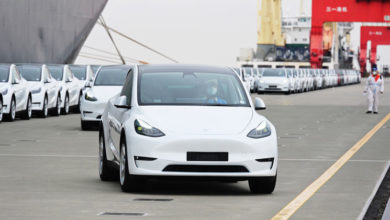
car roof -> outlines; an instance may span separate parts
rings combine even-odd
[[[183,64],[147,64],[145,65],[140,65],[138,66],[139,72],[144,72],[165,71],[189,71],[208,72],[229,73],[236,74],[233,70],[227,67],[212,66],[206,65]]]

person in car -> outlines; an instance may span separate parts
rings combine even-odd
[[[207,82],[207,103],[210,104],[227,104],[226,100],[218,97],[218,83],[216,80],[212,80],[212,81]]]
[[[373,112],[374,114],[378,114],[379,97],[379,93],[383,94],[384,90],[384,82],[383,77],[379,73],[377,69],[376,65],[373,65],[372,69],[372,73],[367,79],[365,88],[364,93],[367,93],[368,101],[368,111],[365,113],[369,114]]]

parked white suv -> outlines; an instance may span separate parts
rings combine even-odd
[[[53,113],[58,116],[61,110],[61,106],[60,87],[55,79],[52,78],[48,69],[46,65],[34,64],[18,64],[17,66],[22,76],[27,80],[27,84],[31,92],[32,96],[32,110],[39,112],[40,116],[44,118],[48,116],[49,110],[53,110]]]
[[[57,80],[61,89],[60,93],[61,97],[61,106],[63,114],[68,114],[71,108],[78,110],[80,101],[82,94],[82,88],[78,79],[74,77],[68,65],[48,65],[48,68],[53,78]]]
[[[31,94],[27,86],[27,82],[20,74],[17,68],[14,64],[0,64],[0,92],[2,95],[2,114],[10,121],[15,120],[17,113],[20,113],[22,118],[27,120],[31,118],[32,110],[32,99]]]

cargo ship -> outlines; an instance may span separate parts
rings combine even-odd
[[[56,63],[60,64],[67,63],[73,63],[77,57],[80,50],[104,8],[108,0],[16,0],[0,0],[0,63]]]

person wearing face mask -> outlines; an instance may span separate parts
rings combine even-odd
[[[226,100],[219,98],[218,97],[218,83],[216,80],[212,80],[207,83],[207,103],[210,104],[227,104]]]
[[[384,82],[383,77],[379,73],[377,69],[376,65],[373,65],[372,69],[372,73],[367,79],[365,88],[364,93],[367,93],[368,101],[368,111],[365,113],[369,114],[373,112],[374,114],[378,114],[379,97],[379,93],[383,94],[384,90]]]

